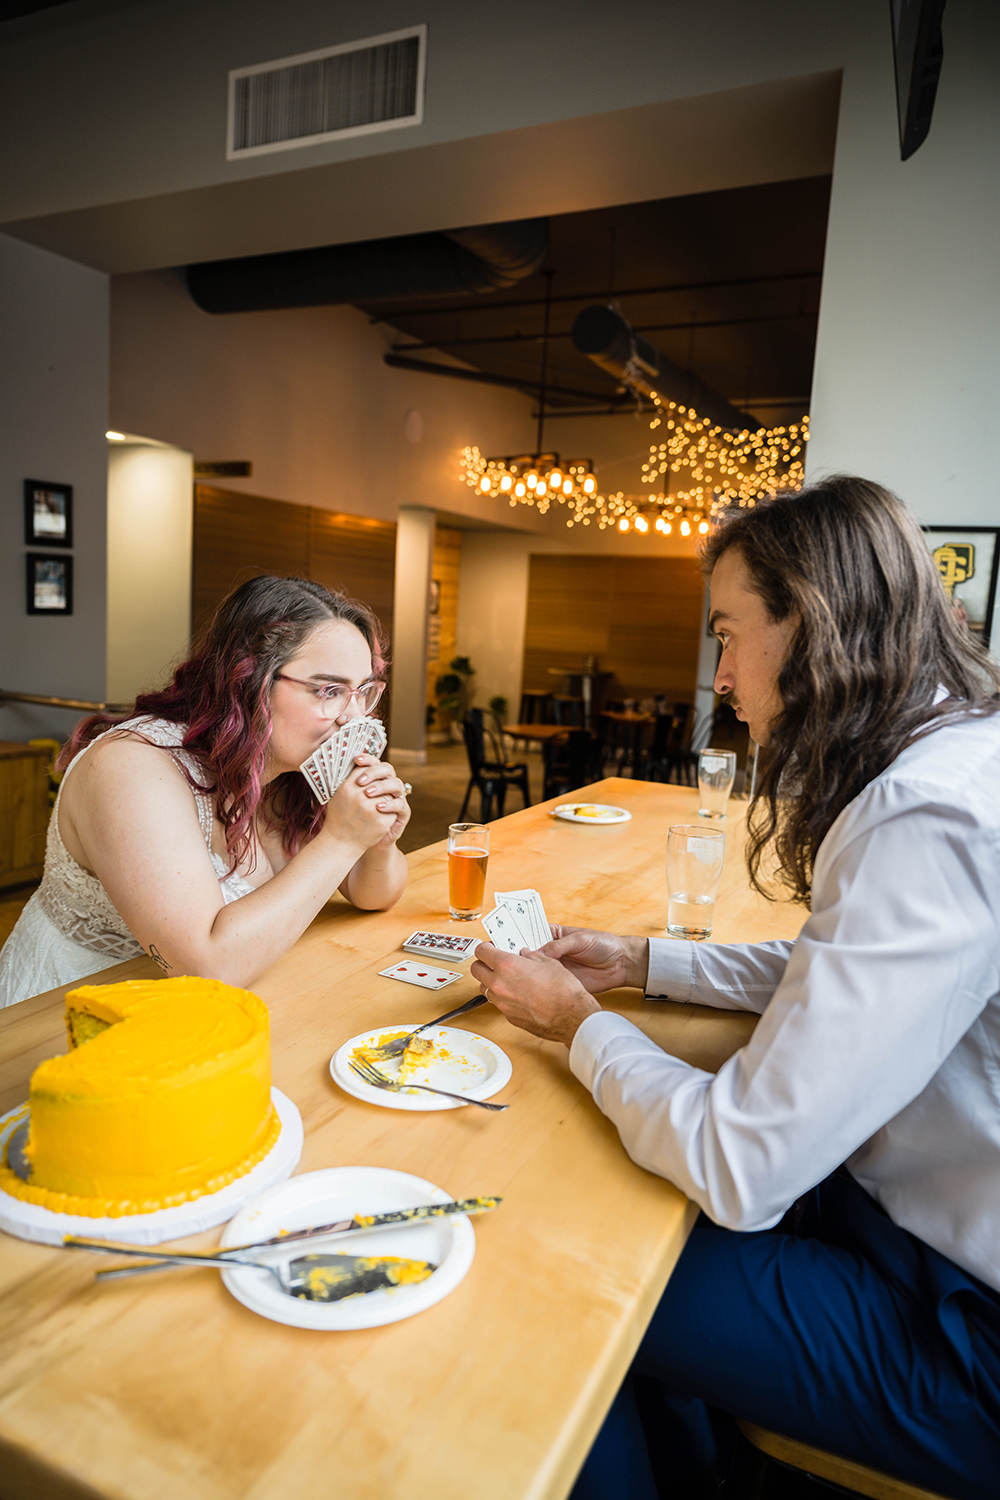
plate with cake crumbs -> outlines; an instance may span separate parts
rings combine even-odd
[[[604,804],[582,803],[580,804],[561,804],[551,811],[551,816],[580,824],[601,825],[622,823],[631,820],[632,814],[624,808]]]
[[[414,1038],[401,1057],[385,1061],[371,1057],[372,1050],[421,1026],[419,1020],[367,1032],[344,1042],[330,1062],[330,1073],[336,1083],[353,1097],[385,1108],[415,1112],[423,1112],[464,1107],[461,1102],[418,1090],[383,1090],[369,1084],[350,1067],[351,1061],[370,1062],[392,1082],[423,1084],[478,1099],[488,1099],[501,1090],[512,1077],[512,1065],[506,1054],[493,1042],[473,1032],[449,1026],[431,1026]]]
[[[429,1277],[418,1282],[383,1288],[324,1304],[283,1293],[269,1273],[250,1266],[228,1267],[220,1273],[228,1292],[253,1313],[289,1326],[325,1331],[373,1328],[401,1321],[434,1305],[456,1288],[470,1269],[475,1253],[475,1233],[468,1216],[456,1214],[404,1226],[388,1226],[325,1242],[325,1251],[340,1249],[353,1255],[394,1256],[427,1261],[436,1267]],[[300,1229],[352,1217],[450,1201],[454,1195],[425,1180],[397,1170],[363,1166],[348,1166],[303,1173],[261,1194],[239,1212],[226,1227],[219,1247],[224,1249]],[[277,1246],[267,1252],[270,1260],[287,1259],[302,1252],[300,1241],[294,1251]]]

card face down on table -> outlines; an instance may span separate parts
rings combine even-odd
[[[524,949],[535,951],[553,939],[539,892],[533,889],[508,892],[494,891],[495,908],[481,918],[482,923],[494,945],[508,952],[517,953]]]
[[[459,935],[417,931],[405,940],[402,946],[403,952],[419,954],[428,957],[448,958],[453,961],[463,961],[473,953],[479,942],[478,938]]]
[[[299,768],[321,804],[328,802],[342,782],[354,768],[355,757],[360,754],[369,754],[379,760],[386,744],[386,733],[381,721],[368,717],[361,717],[350,721],[324,742]]]

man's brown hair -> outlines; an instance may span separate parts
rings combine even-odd
[[[840,812],[913,741],[940,721],[996,712],[1000,706],[1000,669],[955,616],[920,528],[898,498],[871,481],[839,474],[796,493],[780,493],[751,507],[725,514],[701,554],[706,576],[729,549],[738,548],[757,592],[775,621],[799,617],[777,685],[783,707],[770,727],[769,743],[749,818],[748,865],[753,886],[768,895],[761,873],[765,851],[773,845],[776,876],[796,900],[808,905],[816,851]],[[947,689],[949,698],[934,706],[939,684]]]

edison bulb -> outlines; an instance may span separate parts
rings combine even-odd
[[[529,489],[534,489],[538,483],[539,477],[536,471],[531,469],[526,476],[526,484]]]
[[[589,495],[595,492],[596,486],[596,481],[593,475],[587,475],[583,483],[583,489],[585,494]]]
[[[637,530],[643,533],[648,532],[648,522],[641,514],[635,518],[635,526]]]
[[[479,488],[481,492],[485,493],[489,491],[491,487],[490,479],[485,475],[480,479]]]
[[[519,479],[514,486],[514,494],[516,497],[521,498],[526,494],[526,486],[524,482]]]
[[[501,491],[506,492],[510,490],[513,482],[511,476],[505,472],[500,479],[500,487]]]
[[[629,529],[629,523],[628,519],[623,517],[618,523],[620,532],[627,532]]]
[[[560,470],[556,466],[550,473],[548,477],[548,483],[554,489],[558,488],[562,485],[563,476]]]
[[[535,488],[535,493],[538,498],[542,497],[546,494],[547,488],[545,481],[539,478]]]
[[[680,527],[680,531],[683,536],[689,536],[691,531],[690,525],[688,521],[685,519],[681,521]]]

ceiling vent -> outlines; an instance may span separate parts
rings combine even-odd
[[[427,28],[419,26],[229,72],[227,159],[232,160],[417,124],[422,122]]]

